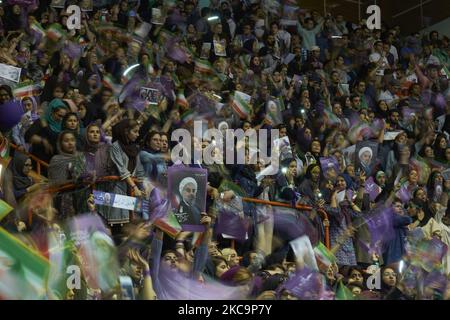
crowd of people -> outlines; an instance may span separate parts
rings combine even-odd
[[[295,1],[210,1],[206,7],[197,1],[129,1],[99,0],[82,10],[80,29],[67,29],[70,14],[53,0],[5,1],[0,6],[0,63],[9,68],[21,68],[20,78],[13,82],[0,67],[0,142],[2,161],[0,199],[0,280],[0,299],[210,299],[433,300],[450,299],[450,218],[448,205],[450,190],[450,39],[435,32],[404,35],[399,26],[382,24],[382,29],[369,30],[365,21],[346,21],[342,15],[325,14],[299,7]],[[191,162],[180,166],[207,169],[206,210],[200,214],[203,233],[176,228],[168,199],[176,190],[168,189],[168,168],[175,165],[171,154],[180,142],[171,138],[177,128],[193,133],[194,121],[202,121],[204,128],[241,129],[245,132],[277,129],[288,150],[279,154],[279,170],[273,175],[263,175],[271,163],[264,158],[242,164]],[[97,202],[96,192],[133,197],[149,205],[138,211]],[[221,152],[213,139],[192,134],[192,150]],[[265,152],[246,140],[234,144],[249,157]],[[70,285],[68,268],[81,268],[80,280]],[[198,186],[188,179],[179,190],[181,195],[187,186]],[[15,251],[9,249],[16,243],[26,244]],[[36,158],[42,160],[38,175]],[[9,121],[19,110],[20,118]],[[269,143],[271,153],[277,147]],[[67,0],[65,6],[78,2]]]

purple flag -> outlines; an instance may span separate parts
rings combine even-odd
[[[370,201],[374,201],[381,191],[379,186],[375,183],[373,177],[371,176],[366,180],[365,185],[365,192],[369,194]]]
[[[308,268],[304,268],[298,271],[292,276],[283,284],[276,290],[279,296],[282,292],[286,290],[296,297],[301,300],[333,300],[333,294],[326,288],[326,284],[324,276],[320,273],[312,270]]]
[[[239,241],[245,241],[248,237],[247,232],[250,222],[247,217],[242,217],[236,212],[231,211],[223,209],[224,210],[220,210],[217,219],[215,229],[216,234],[224,234],[233,238]]]
[[[243,288],[226,286],[212,279],[209,279],[203,283],[186,275],[186,274],[178,270],[165,267],[162,262],[158,277],[159,286],[155,288],[159,300],[220,300],[241,299],[245,298],[246,293],[241,290]]]
[[[412,197],[412,196],[408,189],[406,185],[402,185],[400,189],[396,194],[396,195],[402,202],[403,203],[407,203]]]
[[[82,48],[80,45],[73,42],[68,41],[65,45],[63,49],[63,53],[67,54],[71,59],[76,59],[82,56]]]
[[[382,206],[373,210],[372,212],[364,216],[366,222],[370,233],[370,249],[374,251],[379,254],[381,254],[383,245],[390,241],[394,237],[393,222],[393,209]]]
[[[278,230],[279,234],[282,236],[284,241],[290,241],[299,238],[304,235],[308,236],[313,246],[318,242],[319,238],[318,230],[314,226],[310,219],[305,214],[295,209],[285,208],[278,207],[280,208],[274,208],[274,229]]]

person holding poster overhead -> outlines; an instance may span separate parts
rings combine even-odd
[[[173,166],[168,168],[168,190],[172,190],[175,191],[171,198],[171,202],[174,214],[181,225],[184,231],[204,232],[204,226],[200,223],[202,214],[204,214],[206,207],[207,179],[207,169],[185,167],[181,166]]]
[[[227,49],[229,41],[227,36],[223,30],[223,27],[221,23],[219,23],[212,27],[212,32],[204,37],[203,43],[212,43],[210,57],[208,61],[213,62],[220,57],[227,57]]]
[[[200,219],[200,209],[196,205],[195,201],[197,196],[197,183],[195,179],[190,177],[186,177],[180,182],[179,187],[179,191],[182,200],[180,204],[177,217],[178,217],[180,222],[185,222],[189,224],[197,224]]]

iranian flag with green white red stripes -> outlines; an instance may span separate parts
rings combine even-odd
[[[188,101],[185,96],[183,90],[180,90],[177,95],[176,101],[176,105],[177,105],[184,108],[184,109],[188,108],[189,104]]]
[[[179,233],[182,229],[176,217],[172,211],[168,211],[170,212],[164,217],[156,220],[154,224],[160,229],[166,233],[173,238],[175,238]]]
[[[232,107],[235,112],[242,118],[247,118],[250,113],[251,109],[250,104],[251,96],[245,93],[239,91],[235,91],[234,94],[232,102]]]
[[[201,73],[204,74],[209,74],[213,72],[213,68],[209,61],[201,59],[195,59],[195,69],[194,67],[195,72]]]
[[[107,74],[103,76],[103,78],[102,83],[109,88],[113,90],[114,94],[115,95],[119,95],[119,94],[121,91],[123,86],[119,84],[116,83],[110,74]]]
[[[46,34],[46,33],[45,29],[41,26],[41,24],[36,21],[33,21],[30,25],[30,29],[43,36]]]
[[[50,39],[54,41],[57,41],[67,34],[65,30],[64,30],[60,24],[54,23],[47,29],[47,37]]]
[[[15,97],[20,99],[25,97],[36,96],[40,95],[42,89],[42,85],[31,81],[26,81],[28,82],[19,83],[13,91],[13,93]]]
[[[197,114],[193,109],[187,111],[181,115],[181,120],[185,123],[187,123],[194,120],[194,119]]]

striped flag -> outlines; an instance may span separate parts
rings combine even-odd
[[[177,95],[176,102],[175,104],[179,106],[184,110],[188,108],[189,106],[189,104],[184,94],[184,91],[182,90],[180,90]]]
[[[196,58],[194,61],[195,61],[195,64],[194,71],[203,74],[209,74],[213,73],[213,68],[209,61],[201,59]]]
[[[2,228],[0,228],[0,298],[17,300],[21,299],[30,300],[42,299],[46,297],[46,283],[49,271],[49,262],[42,255],[26,246],[25,244]]]
[[[324,115],[326,123],[329,126],[335,126],[340,124],[341,122],[340,120],[332,111],[325,107],[324,110]]]
[[[54,41],[58,41],[62,38],[66,36],[66,32],[65,31],[60,24],[56,23],[53,23],[47,30],[47,37],[52,40]]]
[[[241,118],[245,118],[249,115],[251,110],[250,105],[251,96],[239,91],[235,91],[234,94],[231,106],[234,110]]]
[[[31,81],[27,81],[25,82],[19,83],[13,91],[14,96],[19,99],[21,99],[25,97],[35,96],[39,96],[42,90],[42,85],[40,84],[35,83]]]
[[[328,267],[337,260],[336,259],[335,257],[332,253],[323,243],[319,242],[319,243],[314,249],[314,253],[318,262],[319,262],[323,264],[327,267]]]
[[[119,84],[116,84],[114,80],[110,74],[107,74],[103,76],[102,84],[113,90],[115,96],[119,95],[121,91],[123,86]]]
[[[184,123],[188,123],[194,120],[194,119],[197,114],[193,109],[187,111],[181,115],[181,119]]]
[[[30,24],[30,29],[34,31],[36,33],[42,35],[40,36],[44,36],[46,35],[46,31],[45,30],[41,25],[40,23],[35,20]]]
[[[154,224],[160,229],[166,233],[173,238],[174,238],[181,232],[182,228],[173,212],[171,210],[166,217],[162,218],[156,220]]]
[[[441,72],[441,75],[447,77],[445,78],[450,79],[450,73],[447,67],[445,66],[443,66],[443,67],[440,72]]]

